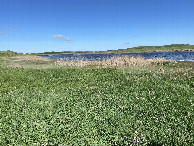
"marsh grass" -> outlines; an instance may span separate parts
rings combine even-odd
[[[16,68],[26,68],[43,69],[61,67],[95,67],[99,68],[116,67],[120,68],[127,67],[138,67],[142,66],[143,67],[148,66],[152,66],[164,63],[166,60],[161,58],[155,59],[149,59],[145,60],[143,57],[139,56],[136,57],[132,56],[124,56],[114,57],[109,59],[103,60],[81,60],[77,61],[73,60],[67,60],[51,59],[45,58],[38,56],[24,55],[22,56],[2,57],[1,58],[1,65],[7,65],[7,67]]]
[[[54,63],[56,63],[56,65],[65,66],[80,66],[78,67],[88,66],[111,67],[129,67],[144,66],[148,66],[156,64],[165,62],[166,60],[161,58],[153,59],[149,59],[145,60],[143,57],[139,56],[136,57],[132,56],[121,56],[117,57],[114,57],[109,59],[103,60],[81,60],[77,61],[71,60],[58,60]]]
[[[18,61],[49,61],[50,63],[51,59],[44,58],[39,56],[32,56],[28,55],[30,56],[16,56],[12,57],[13,60]]]
[[[54,65],[55,60],[45,58],[37,56],[25,55],[21,56],[17,56],[9,57],[5,57],[5,59],[6,59],[8,63],[7,64],[8,67],[15,68],[27,68],[40,69],[44,69],[51,68],[55,67],[55,63]]]

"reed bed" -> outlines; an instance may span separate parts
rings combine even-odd
[[[81,67],[86,66],[96,66],[119,67],[127,67],[144,66],[148,66],[153,65],[159,63],[165,62],[166,60],[162,58],[152,59],[145,59],[141,56],[133,57],[135,56],[118,56],[120,57],[115,57],[105,60],[81,60],[77,61],[73,60],[57,60],[55,63],[60,66],[77,66]]]
[[[18,61],[51,61],[51,59],[45,58],[38,56],[16,56],[12,57],[13,60]]]
[[[8,62],[8,67],[15,68],[26,68],[41,69],[51,68],[56,65],[54,65],[55,60],[50,59],[38,56],[34,56],[28,55],[26,56],[14,56],[10,58],[8,58],[9,64]]]

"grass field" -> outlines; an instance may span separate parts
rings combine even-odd
[[[139,66],[128,67],[122,68],[114,67],[96,68],[95,66],[75,67],[69,67],[56,65],[55,62],[43,59],[27,59],[20,57],[0,57],[0,134],[0,141],[1,145],[78,145],[194,145],[194,121],[193,123],[194,115],[194,64],[190,62],[164,62],[157,65]]]

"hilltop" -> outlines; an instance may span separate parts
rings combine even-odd
[[[35,55],[40,54],[101,54],[118,53],[136,53],[153,52],[177,52],[190,51],[194,51],[194,45],[186,44],[170,44],[172,45],[156,46],[140,46],[131,48],[123,49],[114,50],[100,51],[70,51],[54,52],[55,51],[49,52],[39,53],[35,53]]]
[[[170,44],[172,45],[156,46],[140,46],[131,48],[123,49],[114,50],[100,51],[64,51],[58,52],[52,51],[52,52],[34,53],[27,53],[27,55],[41,55],[64,54],[103,54],[120,53],[137,53],[154,52],[179,52],[190,51],[194,51],[194,45],[186,44]],[[0,51],[0,56],[10,56],[21,55],[22,53],[13,52],[13,51],[8,50],[6,51]]]

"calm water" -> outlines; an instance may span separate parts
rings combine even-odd
[[[133,56],[137,56],[139,55],[145,58],[145,59],[162,58],[169,60],[186,61],[194,61],[194,53],[193,51],[191,52],[161,52],[143,53],[128,53],[110,54],[68,54],[50,55],[37,55],[43,57],[53,59],[70,60],[101,60],[124,55]]]

